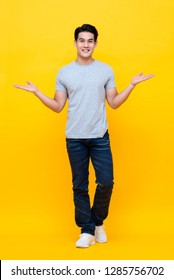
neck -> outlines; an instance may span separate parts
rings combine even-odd
[[[85,65],[90,64],[95,60],[91,57],[89,58],[85,58],[77,57],[76,62],[81,65]]]

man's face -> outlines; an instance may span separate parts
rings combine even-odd
[[[93,34],[89,32],[80,32],[78,35],[77,41],[74,42],[77,49],[77,53],[79,57],[84,58],[88,58],[92,57],[92,55],[97,44],[98,43],[94,41],[94,34]]]

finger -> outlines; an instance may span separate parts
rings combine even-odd
[[[155,74],[151,74],[144,76],[145,79],[149,79],[155,76],[153,75]]]
[[[29,85],[34,85],[29,81],[27,81],[28,86]]]
[[[149,74],[148,77],[150,77],[150,78],[155,76],[153,75],[155,74]]]
[[[24,89],[22,90],[27,90],[26,86],[14,85],[15,88]]]
[[[21,86],[20,85],[16,85],[15,83],[14,87],[17,88],[21,88]]]

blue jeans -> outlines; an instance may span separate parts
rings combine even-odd
[[[113,187],[113,164],[108,130],[102,138],[78,139],[66,139],[66,144],[72,172],[73,191],[75,208],[75,219],[77,226],[81,227],[81,233],[89,233],[94,235],[95,226],[99,226],[103,224],[104,219],[107,217],[108,213],[109,205]],[[92,207],[91,208],[90,201],[88,190],[88,186],[89,164],[90,158],[93,165],[95,172],[96,178],[96,182],[97,186]]]

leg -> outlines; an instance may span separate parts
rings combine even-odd
[[[109,205],[113,187],[113,164],[111,151],[110,146],[109,135],[107,131],[103,138],[99,138],[94,140],[90,152],[92,163],[94,167],[96,176],[96,181],[97,185],[93,206],[91,210],[92,212],[92,216],[95,222],[95,225],[98,226],[102,225],[108,214]]]
[[[72,173],[73,189],[75,209],[75,220],[77,225],[82,228],[80,233],[88,233],[94,235],[95,224],[94,223],[91,216],[90,201],[88,191],[88,180],[89,170],[88,172],[89,164],[89,152],[88,148],[85,144],[85,140],[84,142],[83,139],[66,139],[67,143],[67,149],[71,167]]]

